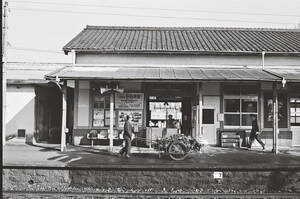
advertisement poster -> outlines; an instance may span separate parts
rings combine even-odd
[[[132,119],[131,120],[132,125],[141,126],[142,126],[142,110],[119,110],[119,116],[118,120],[119,128],[123,128],[124,126],[125,121],[125,117],[126,115],[130,115]]]
[[[116,96],[116,100],[115,98],[116,104],[116,109],[131,109],[129,110],[136,109],[143,109],[144,95],[143,93],[117,93]]]
[[[104,126],[104,110],[102,109],[95,108],[94,111],[93,115],[94,114],[93,126],[97,126],[102,127]]]

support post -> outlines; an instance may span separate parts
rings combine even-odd
[[[61,152],[66,151],[66,125],[67,109],[67,88],[66,81],[64,81],[64,84],[62,88],[62,116],[61,133]]]
[[[277,85],[275,81],[273,84],[273,147],[272,152],[276,154],[278,154],[278,129],[279,131],[278,124],[278,98]]]
[[[111,92],[110,95],[110,126],[109,141],[109,151],[112,152],[113,152],[113,132],[114,116],[114,92]]]
[[[3,37],[2,46],[2,87],[3,85],[2,90],[2,145],[4,146],[6,143],[6,107],[7,109],[6,100],[7,81],[6,80],[7,76],[6,72],[7,62],[7,27],[8,21],[7,23],[8,13],[8,2],[5,1],[4,4],[3,16],[3,20],[2,39]]]
[[[203,99],[202,92],[202,84],[200,83],[199,82],[198,87],[199,100],[199,104],[198,117],[199,117],[198,120],[199,124],[198,125],[197,138],[200,138],[202,135],[203,127],[202,122],[203,124],[202,117],[203,102],[202,97]]]

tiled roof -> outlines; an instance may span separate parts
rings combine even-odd
[[[69,66],[62,69],[46,75],[46,79],[52,79],[57,76],[62,79],[90,79],[113,80],[142,80],[165,81],[163,80],[172,81],[197,81],[201,80],[214,81],[214,80],[219,81],[279,81],[280,78],[271,74],[260,69],[241,68],[224,68],[202,67],[128,67],[120,66],[108,67],[98,66],[78,65],[73,66]]]
[[[207,54],[247,54],[257,54],[263,51],[270,53],[300,55],[300,29],[257,29],[235,28],[212,28],[190,27],[175,28],[159,27],[122,27],[88,26],[62,48],[67,53],[73,49],[78,52],[118,53],[152,53]]]

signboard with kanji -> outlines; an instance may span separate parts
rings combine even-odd
[[[135,109],[143,109],[144,95],[143,93],[116,93],[116,100],[115,98],[116,105],[115,103],[116,109],[126,109],[130,110]]]

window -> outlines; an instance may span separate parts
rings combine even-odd
[[[214,124],[214,109],[203,109],[202,119],[202,123],[205,124]]]
[[[290,122],[292,126],[300,126],[300,98],[290,98]]]
[[[102,95],[98,93],[94,93],[94,97],[93,116],[93,126],[96,127],[100,127],[109,126],[109,125],[110,119],[109,121],[110,115],[110,96],[108,95]],[[114,112],[114,116],[116,119],[116,112]],[[114,121],[114,126],[115,124],[115,119]]]
[[[252,113],[257,115],[258,111],[258,90],[257,85],[225,85],[224,88],[224,125],[227,126],[233,126],[237,127],[244,126],[251,126],[252,122],[251,117]]]
[[[273,97],[271,93],[265,93],[264,96],[264,127],[267,128],[272,128],[273,126]],[[278,124],[279,128],[287,128],[287,95],[282,93],[279,93],[278,96]]]

